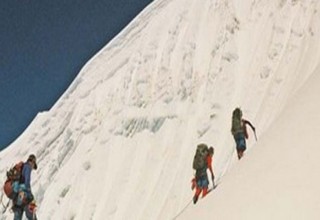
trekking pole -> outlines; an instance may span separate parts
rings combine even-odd
[[[257,141],[257,137],[255,129],[254,128],[254,133],[256,141]]]
[[[2,191],[1,198],[1,203],[4,209],[6,209],[6,206],[3,202],[3,193]]]
[[[3,207],[3,209],[2,213],[5,213],[8,208],[10,204],[10,199],[5,206],[4,202],[3,204],[3,195],[4,195],[2,191],[1,199],[1,203]]]
[[[1,198],[1,203],[4,207],[3,200],[3,193],[2,191]]]

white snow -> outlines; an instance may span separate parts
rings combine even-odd
[[[50,111],[39,114],[21,136],[11,145],[0,153],[0,174],[4,182],[6,170],[16,162],[27,158],[31,152],[37,155],[39,169],[32,174],[32,186],[38,205],[38,217],[43,220],[60,219],[66,220],[161,219],[242,219],[320,219],[319,176],[320,165],[317,161],[320,149],[317,145],[320,120],[317,110],[319,105],[320,61],[320,3],[316,0],[228,0],[157,0],[150,5],[126,27],[123,31],[86,64],[70,87]],[[189,185],[193,175],[192,162],[196,145],[201,142],[215,146],[214,167],[215,175],[219,186],[204,199],[199,200],[196,205],[190,204],[193,194]],[[258,142],[250,132],[247,152],[241,162],[237,160],[234,141],[230,131],[232,109],[239,106],[243,109],[244,116],[257,127]],[[13,219],[13,213],[0,214],[0,220]]]

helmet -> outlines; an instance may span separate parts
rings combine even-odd
[[[213,155],[214,153],[214,148],[212,146],[208,148],[210,149],[208,150],[209,154]]]
[[[34,168],[36,171],[37,167],[36,156],[33,154],[29,155],[27,162],[28,161],[35,163],[34,164]]]

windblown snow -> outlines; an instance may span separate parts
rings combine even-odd
[[[21,136],[0,154],[0,175],[4,182],[7,169],[17,161],[26,160],[30,152],[37,155],[39,169],[32,174],[32,189],[38,204],[38,218],[42,220],[106,220],[203,219],[236,220],[261,219],[320,219],[320,177],[319,148],[318,144],[320,116],[317,111],[320,104],[320,2],[315,0],[158,0],[148,6],[117,36],[87,63],[69,88],[50,111],[40,113]],[[195,205],[191,203],[192,195],[190,181],[193,176],[192,161],[197,143],[206,143],[215,147],[213,167],[219,187]],[[250,132],[247,151],[243,159],[238,162],[233,138],[230,131],[232,110],[236,107],[241,107],[245,118],[251,121],[257,129],[258,142]],[[13,219],[13,214],[8,211],[0,216],[1,220]]]

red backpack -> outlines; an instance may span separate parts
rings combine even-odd
[[[7,180],[6,180],[4,185],[3,188],[6,195],[9,199],[14,199],[17,194],[18,193],[14,191],[13,187],[13,183],[16,182],[20,183],[22,179],[22,171],[24,163],[24,162],[21,161],[15,165],[8,171],[7,172]]]

